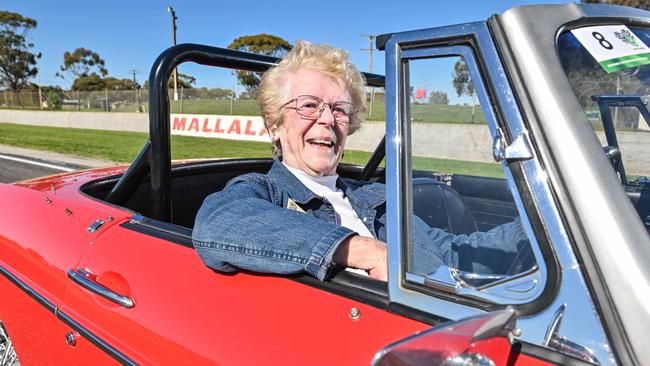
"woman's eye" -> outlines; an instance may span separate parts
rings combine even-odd
[[[334,106],[334,107],[332,111],[333,113],[343,115],[348,115],[348,112],[346,108],[341,106]]]
[[[306,102],[308,103],[303,104],[301,108],[305,108],[314,109],[318,108],[318,104],[316,103],[310,102]]]

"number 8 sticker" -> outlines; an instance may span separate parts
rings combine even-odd
[[[612,25],[577,28],[570,31],[578,41],[604,69],[608,73],[610,73],[642,65],[650,65],[650,48],[629,29],[624,25]]]
[[[592,36],[597,40],[602,47],[608,50],[612,50],[613,49],[613,45],[608,41],[605,38],[601,33],[597,32],[592,32]]]

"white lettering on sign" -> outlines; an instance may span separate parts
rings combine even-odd
[[[217,138],[240,140],[270,142],[270,139],[262,118],[258,116],[238,116],[183,114],[171,114],[171,134],[178,135]]]
[[[650,64],[650,48],[624,25],[611,25],[607,26],[598,26],[579,28],[570,31],[603,68],[609,73],[646,64]]]

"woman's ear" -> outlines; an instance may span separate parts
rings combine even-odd
[[[272,141],[279,141],[280,139],[280,132],[278,128],[276,127],[275,127],[271,129],[270,133]]]

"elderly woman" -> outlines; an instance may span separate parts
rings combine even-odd
[[[378,183],[352,181],[339,178],[336,171],[342,156],[347,136],[359,128],[365,107],[364,78],[349,60],[346,52],[328,46],[299,41],[279,64],[265,73],[260,84],[258,101],[271,138],[275,157],[280,157],[267,174],[245,174],[234,179],[221,191],[208,196],[197,215],[193,235],[195,248],[206,265],[218,271],[231,272],[239,268],[259,272],[282,274],[305,272],[322,280],[326,279],[334,266],[354,268],[365,271],[371,278],[387,280],[385,187]],[[412,242],[418,253],[413,264],[428,273],[442,265],[457,266],[459,247],[474,248],[490,247],[505,252],[515,252],[525,239],[518,223],[506,224],[487,233],[475,233],[469,236],[456,236],[428,226],[416,217],[416,234]],[[495,268],[487,261],[482,264],[486,272],[501,273],[504,268]]]

